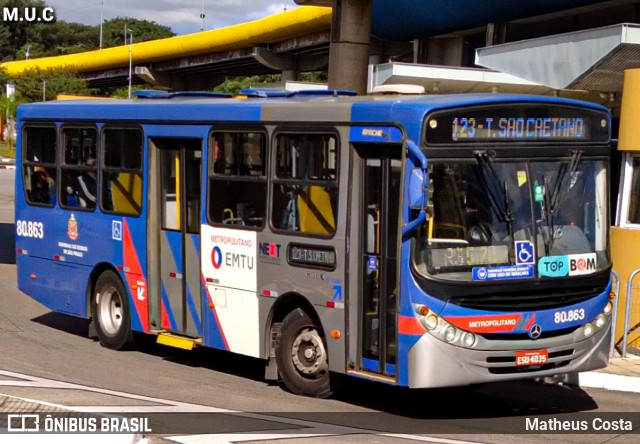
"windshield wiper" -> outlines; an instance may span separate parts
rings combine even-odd
[[[564,183],[567,177],[573,179],[583,152],[582,150],[571,150],[571,159],[567,164],[563,163],[559,169],[552,192],[549,194],[550,185],[548,178],[543,176],[543,190],[544,208],[547,225],[547,233],[542,229],[545,246],[545,255],[549,255],[555,241],[556,235],[554,225],[553,217],[557,212],[561,205],[568,188]]]
[[[487,190],[491,207],[497,219],[507,226],[507,233],[512,243],[509,247],[510,253],[514,246],[514,236],[512,227],[513,223],[513,214],[510,205],[506,180],[501,181],[498,176],[493,165],[493,156],[488,153],[485,149],[481,151],[475,151],[474,154],[482,170],[481,180]]]

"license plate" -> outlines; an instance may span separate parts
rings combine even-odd
[[[542,350],[524,351],[520,351],[516,352],[515,357],[515,366],[526,366],[543,365],[548,363],[548,352],[547,348]]]

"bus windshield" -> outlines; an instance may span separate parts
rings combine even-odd
[[[607,224],[607,164],[605,160],[581,158],[579,151],[567,158],[522,160],[496,159],[484,152],[476,152],[473,159],[458,161],[432,161],[429,166],[429,205],[431,216],[416,235],[414,255],[418,271],[422,274],[440,279],[463,281],[478,281],[516,278],[551,278],[594,273],[609,267]],[[511,272],[517,266],[523,266],[516,275]]]

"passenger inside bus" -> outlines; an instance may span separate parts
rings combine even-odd
[[[79,203],[82,208],[94,208],[96,205],[97,187],[95,165],[96,167],[96,161],[95,157],[91,156],[85,160],[85,165],[92,169],[85,171],[76,178],[75,190]]]
[[[51,204],[55,203],[55,181],[49,176],[45,170],[37,170],[32,174],[31,179],[32,180],[30,196],[30,200],[35,203],[40,203]]]

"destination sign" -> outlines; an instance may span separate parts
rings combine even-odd
[[[500,142],[542,142],[546,141],[567,142],[607,142],[609,138],[609,126],[606,114],[595,110],[563,107],[547,107],[527,105],[520,107],[502,107],[476,108],[438,113],[428,117],[426,124],[426,134],[427,144],[446,144]]]
[[[334,270],[336,267],[336,254],[334,248],[321,247],[298,244],[290,244],[288,248],[288,260],[290,264],[302,266],[312,266]]]

